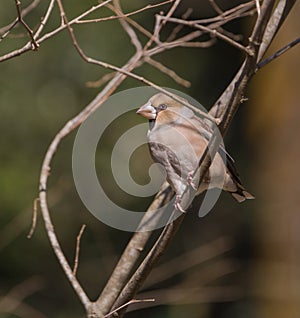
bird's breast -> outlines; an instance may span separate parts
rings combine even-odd
[[[186,170],[187,173],[196,168],[200,158],[205,148],[207,143],[203,137],[198,132],[193,129],[190,129],[181,125],[165,125],[162,127],[156,127],[148,132],[148,141],[151,154],[154,160],[163,164],[167,161],[172,165],[180,166],[180,171]]]

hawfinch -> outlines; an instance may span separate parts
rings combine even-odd
[[[147,103],[138,109],[137,114],[141,115],[149,120],[149,129],[147,134],[149,150],[154,161],[162,165],[166,172],[166,178],[176,194],[175,208],[183,212],[179,202],[185,190],[188,185],[195,187],[192,176],[198,167],[200,158],[205,150],[209,140],[212,135],[212,129],[189,108],[172,98],[162,93],[158,93],[151,97]],[[209,188],[220,188],[230,193],[238,202],[242,202],[246,199],[253,199],[254,197],[243,187],[232,158],[226,151],[221,144],[207,173],[197,190],[196,196]],[[178,100],[187,101],[177,95]]]

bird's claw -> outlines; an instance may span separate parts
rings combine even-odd
[[[194,182],[193,177],[193,171],[192,171],[188,173],[187,178],[187,182],[196,192],[197,190],[197,188]]]
[[[186,212],[181,206],[179,201],[181,200],[181,195],[177,195],[175,200],[174,207],[175,209],[183,213],[187,213]]]

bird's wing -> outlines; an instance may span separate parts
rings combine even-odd
[[[195,115],[194,115],[192,119],[192,120],[199,131],[200,134],[209,142],[212,136],[213,132],[212,128],[202,119]],[[220,144],[218,151],[222,158],[224,162],[226,161],[230,161],[230,165],[231,163],[234,167],[234,160],[226,150],[224,144]],[[235,166],[234,169],[236,170]]]
[[[237,183],[241,185],[242,183],[240,177],[240,176],[235,165],[235,161],[233,159],[224,148],[225,147],[220,147],[219,150],[219,152],[223,160],[226,164],[226,166],[233,180]]]

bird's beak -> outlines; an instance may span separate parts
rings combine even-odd
[[[136,113],[150,120],[152,120],[156,119],[156,115],[157,115],[156,109],[152,106],[150,102],[147,103],[139,108]]]

